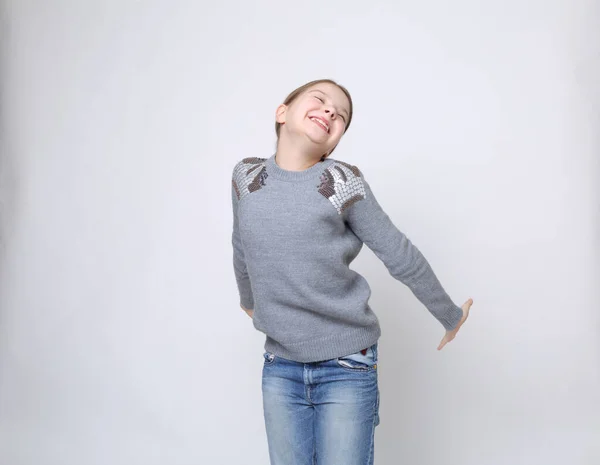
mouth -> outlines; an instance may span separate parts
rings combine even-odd
[[[330,128],[328,123],[327,122],[327,121],[319,117],[309,117],[309,119],[319,126],[322,129],[327,133],[329,133]]]

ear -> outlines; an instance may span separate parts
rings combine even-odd
[[[277,107],[276,114],[276,122],[281,124],[285,123],[285,119],[287,110],[287,106],[283,104],[281,104]]]

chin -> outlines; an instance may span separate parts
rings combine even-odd
[[[324,146],[327,145],[331,145],[331,144],[327,142],[330,142],[330,135],[328,134],[323,133],[321,134],[310,131],[306,131],[306,135],[313,143]]]

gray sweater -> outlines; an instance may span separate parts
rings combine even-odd
[[[320,361],[354,353],[377,342],[381,334],[378,318],[369,305],[371,289],[364,277],[349,267],[365,243],[381,259],[393,277],[408,286],[417,298],[446,329],[455,328],[462,316],[462,309],[454,304],[440,283],[424,256],[394,224],[378,203],[363,175],[356,166],[331,158],[319,162],[304,171],[290,171],[279,168],[273,155],[268,158],[245,158],[234,166],[232,179],[233,229],[232,237],[234,270],[242,306],[253,311],[253,326],[266,335],[265,350],[282,357],[299,362]]]

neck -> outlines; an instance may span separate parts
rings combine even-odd
[[[280,137],[275,156],[277,165],[283,169],[290,171],[302,171],[307,169],[321,161],[322,151],[308,148],[304,144],[293,141],[286,137]]]

